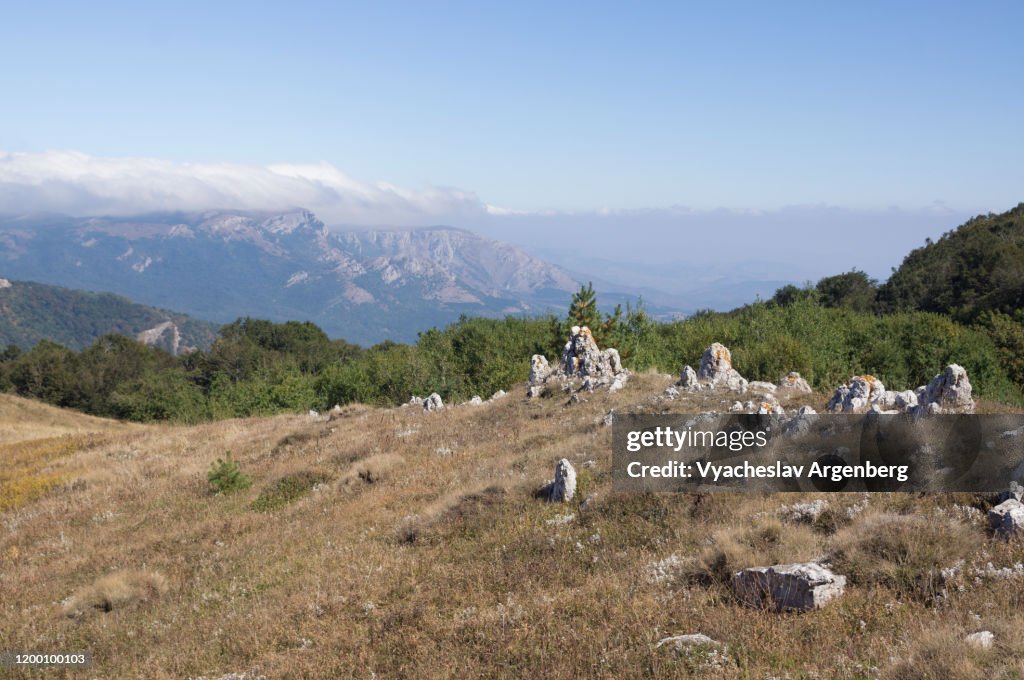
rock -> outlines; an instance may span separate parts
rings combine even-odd
[[[335,415],[340,414],[341,414],[343,410],[341,406],[339,404],[336,404],[330,409],[330,413]]]
[[[435,392],[425,399],[422,403],[424,411],[431,412],[443,410],[445,407],[441,398],[440,395]]]
[[[424,403],[424,398],[414,395],[413,395],[407,405],[414,406],[422,406]]]
[[[782,518],[791,522],[812,524],[829,506],[827,501],[819,499],[811,502],[803,503],[799,503],[789,506],[784,506],[779,509],[779,514]]]
[[[773,395],[769,394],[764,396],[762,400],[756,403],[757,407],[755,413],[762,415],[785,415],[785,411],[781,406],[778,401]]]
[[[1002,503],[1008,500],[1022,501],[1024,498],[1024,488],[1017,481],[1011,481],[1009,485],[1009,489],[1000,493],[997,498],[997,503]]]
[[[846,384],[836,389],[827,406],[827,410],[831,412],[854,413],[866,413],[871,406],[882,401],[886,391],[881,381],[870,375],[855,376]]]
[[[751,568],[734,573],[733,586],[740,600],[750,606],[765,608],[770,607],[777,611],[808,611],[820,608],[826,603],[844,592],[846,580],[845,576],[837,575],[827,568],[817,563],[812,562]]]
[[[747,382],[732,366],[730,349],[719,343],[714,343],[703,352],[697,376],[699,381],[715,387],[725,387],[734,391],[743,392],[747,387]]]
[[[550,519],[545,520],[545,524],[549,526],[565,526],[576,520],[576,513],[568,513],[570,514],[558,515]]]
[[[668,637],[662,639],[656,643],[655,647],[660,648],[664,646],[669,646],[673,648],[677,651],[685,651],[697,647],[711,646],[717,647],[722,645],[708,636],[703,634],[698,633],[696,634],[687,634]]]
[[[942,373],[935,376],[923,390],[922,394],[918,397],[919,407],[929,408],[928,413],[974,413],[975,403],[972,397],[972,388],[966,370],[957,364],[951,364],[946,367]],[[932,405],[937,405],[938,412]]]
[[[811,393],[812,389],[807,381],[797,372],[790,372],[778,385],[778,390],[800,393]]]
[[[671,386],[666,389],[664,393],[664,397],[668,399],[674,399],[680,396],[680,392],[675,386]]]
[[[489,399],[489,401],[495,401],[505,397],[507,393],[503,390],[499,390],[492,395]]]
[[[993,633],[989,631],[980,631],[975,633],[970,634],[965,637],[965,642],[971,646],[981,650],[990,650],[993,646],[995,637]]]
[[[681,372],[678,385],[689,392],[698,391],[702,388],[696,372],[691,366],[686,365]]]
[[[308,416],[312,418],[315,418],[319,416],[319,414],[316,410],[310,409],[308,412]]]
[[[990,527],[996,534],[1005,538],[1009,538],[1018,534],[1024,526],[1024,502],[1011,498],[992,508],[988,513],[988,519]]]
[[[571,330],[571,335],[563,350],[559,365],[556,369],[552,369],[543,355],[534,355],[531,360],[529,397],[535,397],[544,394],[546,385],[553,379],[560,380],[565,391],[573,391],[576,379],[581,381],[579,389],[592,391],[600,387],[606,387],[612,392],[620,390],[628,379],[630,372],[622,367],[620,356],[613,347],[602,351],[598,347],[589,328],[574,326]]]
[[[557,463],[555,469],[555,478],[546,486],[547,492],[547,499],[551,502],[570,502],[575,495],[576,489],[576,471],[568,459],[562,458]]]
[[[918,400],[916,392],[912,390],[901,391],[903,392],[890,391],[886,391],[879,401],[880,405],[886,409],[894,409],[900,412],[904,412],[909,410],[918,405]]]
[[[730,406],[729,411],[731,413],[742,413],[745,411],[745,407],[743,403],[739,401],[736,401]]]
[[[479,396],[473,396],[467,403],[470,405],[478,406],[483,404],[483,399]]]
[[[762,381],[750,381],[747,386],[748,391],[753,391],[765,394],[770,394],[775,392],[777,388],[775,384]]]
[[[602,424],[605,426],[612,426],[614,422],[615,414],[615,409],[611,409],[605,414],[602,419]]]
[[[545,356],[540,354],[536,354],[531,357],[531,365],[529,377],[529,382],[531,386],[542,385],[551,374],[552,370]]]

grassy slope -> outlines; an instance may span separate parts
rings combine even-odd
[[[905,577],[934,550],[940,563],[992,561],[997,567],[1024,561],[1024,547],[994,542],[983,529],[983,518],[953,509],[971,497],[878,495],[845,528],[778,525],[777,508],[813,495],[613,495],[610,490],[611,431],[598,422],[607,409],[649,408],[672,378],[649,373],[637,377],[618,395],[596,394],[571,407],[562,398],[525,401],[521,384],[501,402],[428,414],[413,408],[384,410],[352,407],[332,422],[297,415],[226,421],[194,427],[140,427],[113,433],[52,463],[54,471],[76,480],[0,517],[0,638],[8,649],[91,650],[95,677],[215,677],[235,671],[282,677],[637,677],[705,676],[700,660],[653,646],[666,635],[701,632],[730,645],[729,663],[716,671],[720,678],[815,673],[820,677],[915,677],[992,677],[1024,674],[1024,609],[1019,580],[963,582],[964,590],[936,600],[931,588],[905,587]],[[843,598],[812,614],[779,616],[739,607],[718,575],[736,567],[814,557],[844,547],[850,565],[866,569]],[[323,473],[331,481],[270,514],[255,512],[249,506],[280,477],[302,472]],[[580,497],[566,506],[545,505],[531,496],[564,455],[580,470]],[[204,477],[210,462],[230,449],[254,482],[250,489],[230,496],[209,496]],[[911,557],[894,567],[855,542],[869,525],[875,534],[909,544]],[[996,632],[998,649],[987,654],[964,646],[963,635],[983,628]],[[935,523],[944,533],[886,528],[891,512]],[[721,409],[723,397],[704,396],[666,404],[674,412]],[[847,507],[864,501],[860,494],[830,496],[840,526]],[[650,565],[676,554],[680,567],[659,583]],[[68,616],[62,601],[74,594],[80,616]],[[560,527],[547,522],[571,511],[577,520]],[[824,397],[817,395],[797,402],[823,407]],[[590,493],[597,496],[585,513],[578,505]],[[89,604],[111,604],[104,613]]]

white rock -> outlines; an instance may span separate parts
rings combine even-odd
[[[506,392],[500,389],[492,395],[489,400],[491,401],[495,401],[502,398],[506,397]]]
[[[802,523],[813,523],[829,505],[827,501],[821,499],[810,502],[793,504],[795,505],[783,506],[779,509],[779,514],[782,518],[791,522]]]
[[[414,395],[413,395],[407,405],[416,406],[422,406],[424,403],[424,398]]]
[[[681,372],[678,385],[687,391],[693,392],[702,389],[696,372],[691,366],[686,365]]]
[[[702,356],[700,366],[697,372],[697,377],[700,382],[716,387],[725,387],[733,391],[742,392],[747,388],[747,381],[732,367],[730,350],[722,344],[716,342],[707,348]]]
[[[310,409],[308,412],[308,416],[312,418],[315,418],[319,416],[319,414],[316,410]]]
[[[731,413],[743,413],[745,410],[744,404],[740,401],[736,401],[730,406],[729,411]]]
[[[551,375],[552,370],[545,356],[540,354],[536,354],[531,357],[531,365],[529,377],[529,382],[531,386],[541,385]]]
[[[668,637],[662,639],[655,644],[656,648],[660,648],[664,646],[670,646],[677,651],[685,651],[696,647],[713,646],[721,646],[718,642],[704,634],[697,633],[695,634],[687,634]]]
[[[942,373],[935,376],[924,389],[923,393],[919,398],[919,406],[929,408],[929,413],[935,412],[948,413],[973,413],[975,409],[975,403],[972,397],[972,388],[966,370],[957,364],[951,364],[946,367]],[[939,411],[935,411],[930,405],[937,405]]]
[[[602,424],[605,426],[611,426],[614,424],[615,414],[615,409],[611,409],[605,414],[602,419]]]
[[[467,404],[477,406],[483,404],[483,399],[479,396],[473,396]]]
[[[777,387],[775,384],[762,381],[750,381],[747,386],[748,391],[753,391],[767,394],[776,392]]]
[[[734,573],[733,586],[740,600],[753,607],[770,607],[778,611],[808,611],[819,608],[844,592],[846,580],[845,576],[838,575],[820,564],[813,562],[750,568]]]
[[[988,650],[992,648],[994,643],[995,637],[993,633],[989,631],[980,631],[966,636],[965,641],[971,646],[981,650]]]
[[[800,393],[811,393],[812,389],[807,381],[797,372],[790,372],[778,385],[778,390]]]
[[[1006,538],[1017,535],[1024,527],[1024,503],[1011,497],[988,511],[988,519],[990,527],[996,534]]]
[[[440,395],[435,392],[425,399],[422,404],[424,411],[431,412],[443,410],[445,407],[441,398]]]
[[[1008,489],[1002,492],[998,496],[998,503],[1001,503],[1011,499],[1021,501],[1024,496],[1024,487],[1016,481],[1011,481]]]
[[[882,402],[886,391],[882,382],[873,376],[869,375],[853,376],[848,383],[836,389],[827,406],[827,410],[831,412],[856,413],[866,413],[872,405]]]
[[[568,459],[562,458],[557,463],[555,469],[555,478],[547,487],[547,497],[550,502],[569,502],[575,496],[577,479],[575,470],[571,463]]]
[[[333,414],[339,414],[343,411],[342,407],[338,404],[334,404],[336,405],[329,411]]]

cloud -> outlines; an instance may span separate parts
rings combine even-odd
[[[263,166],[223,163],[182,163],[159,159],[97,157],[74,151],[51,151],[39,153],[0,152],[0,210],[6,213],[54,212],[75,215],[121,215],[157,211],[185,211],[215,209],[283,210],[298,207],[311,209],[329,224],[364,226],[435,224],[453,220],[463,221],[486,214],[486,208],[474,193],[450,188],[411,190],[382,182],[366,183],[354,180],[329,163],[309,164],[283,164]]]

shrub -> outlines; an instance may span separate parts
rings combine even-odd
[[[251,509],[262,512],[268,512],[285,506],[297,500],[309,492],[316,484],[325,482],[329,479],[326,474],[307,470],[289,474],[279,479],[262,491],[257,499],[253,503]]]
[[[231,452],[227,451],[225,459],[219,459],[212,464],[207,476],[207,481],[215,494],[227,494],[246,489],[251,485],[251,479],[241,472],[238,462],[231,459]]]

